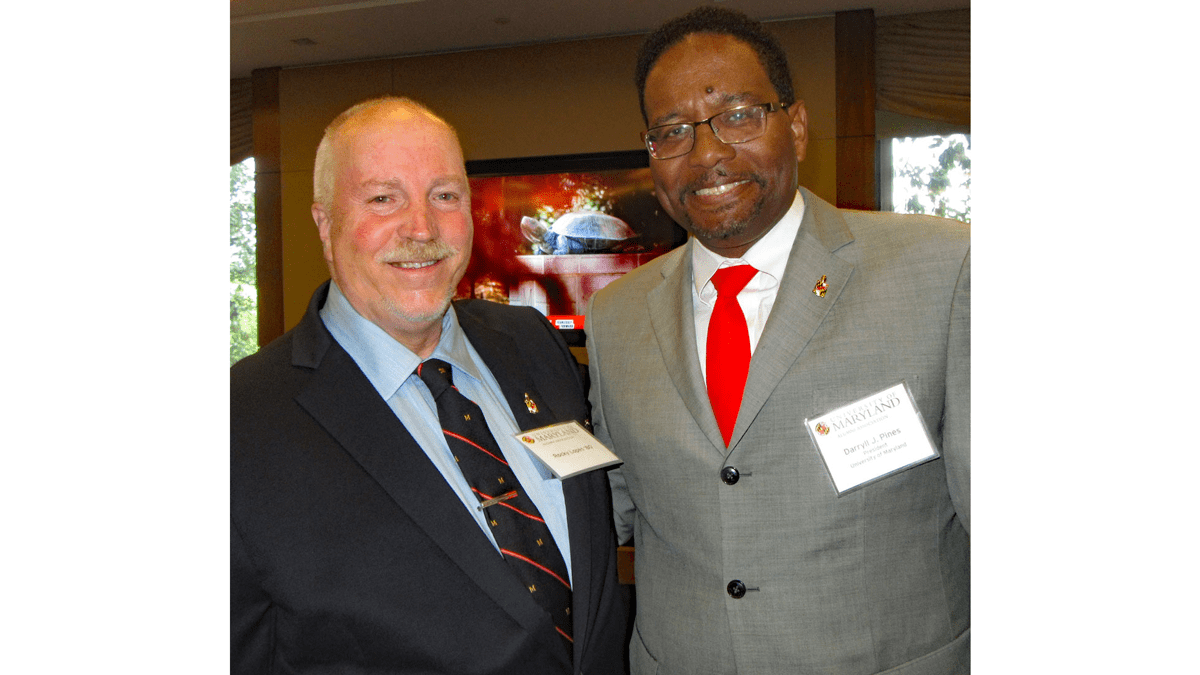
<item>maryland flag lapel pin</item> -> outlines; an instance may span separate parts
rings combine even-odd
[[[819,297],[825,297],[828,288],[826,275],[822,275],[814,287],[812,292]]]

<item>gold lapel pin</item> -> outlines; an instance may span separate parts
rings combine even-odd
[[[535,402],[531,398],[528,393],[525,393],[524,401],[528,410],[532,414],[538,414],[538,408]]]
[[[822,275],[821,277],[814,287],[812,292],[819,297],[825,297],[828,288],[826,275]]]

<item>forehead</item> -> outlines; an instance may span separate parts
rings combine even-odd
[[[456,177],[465,174],[461,150],[454,134],[446,125],[421,114],[398,110],[396,113],[348,123],[341,131],[336,147],[340,178],[378,178],[385,175],[394,178],[412,178]]]
[[[648,74],[645,89],[645,98],[647,113],[652,122],[660,116],[682,114],[686,108],[704,103],[711,105],[733,102],[732,98],[756,98],[762,100],[741,102],[766,102],[776,96],[766,72],[753,48],[735,37],[721,34],[698,33],[689,35],[663,53]]]

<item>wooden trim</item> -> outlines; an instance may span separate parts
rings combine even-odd
[[[258,342],[262,347],[284,333],[282,235],[281,144],[280,120],[279,67],[254,70],[252,74],[253,98],[253,142],[255,161],[255,215],[257,238],[256,250],[258,303]]]
[[[875,21],[872,9],[839,12],[835,14],[836,150],[837,183],[836,204],[842,208],[875,210],[879,209],[875,149]]]
[[[618,546],[617,551],[617,566],[619,583],[630,585],[635,583],[634,564],[634,547],[630,546]]]

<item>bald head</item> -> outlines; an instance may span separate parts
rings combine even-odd
[[[357,313],[376,325],[423,359],[437,346],[443,317],[469,262],[473,233],[470,209],[470,191],[461,148],[453,129],[429,110],[409,100],[392,98],[369,101],[347,110],[330,124],[319,147],[314,175],[314,201],[312,212],[332,279]]]
[[[405,97],[388,96],[365,101],[355,105],[340,114],[326,127],[323,137],[318,146],[314,165],[313,186],[314,202],[328,210],[332,206],[342,140],[349,131],[392,118],[423,117],[449,130],[457,142],[457,136],[453,128],[424,105]]]

